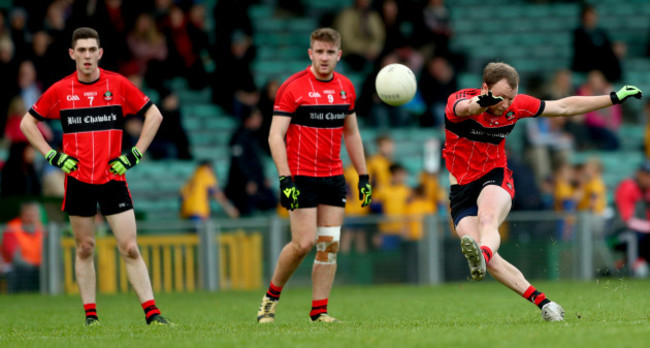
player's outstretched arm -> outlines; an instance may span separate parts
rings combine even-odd
[[[546,101],[544,110],[541,115],[549,117],[578,115],[611,106],[615,104],[621,104],[630,97],[642,99],[642,91],[634,86],[624,86],[617,92],[613,92],[609,95],[593,96],[574,96],[552,101]]]

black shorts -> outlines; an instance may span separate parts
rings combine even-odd
[[[110,181],[104,184],[87,184],[67,175],[65,186],[65,195],[62,210],[73,216],[91,217],[97,214],[99,203],[99,209],[104,216],[120,213],[134,208],[129,190],[125,181]]]
[[[513,200],[515,192],[511,169],[506,168],[495,168],[480,178],[474,181],[464,185],[451,185],[449,197],[451,209],[451,215],[455,226],[457,226],[461,219],[467,216],[476,216],[478,212],[477,199],[484,187],[490,185],[496,185],[505,189],[510,195]]]
[[[337,176],[323,177],[294,176],[293,179],[300,193],[298,200],[298,208],[311,208],[316,207],[320,204],[342,207],[345,207],[346,199],[346,183],[343,175]]]

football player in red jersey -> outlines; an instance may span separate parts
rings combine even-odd
[[[572,96],[557,100],[545,101],[526,95],[518,95],[519,75],[513,67],[504,63],[489,63],[484,69],[482,89],[464,89],[453,94],[448,98],[445,123],[446,140],[443,155],[450,174],[450,197],[451,213],[456,231],[461,238],[461,249],[468,261],[472,280],[482,280],[487,270],[499,281],[538,306],[542,311],[542,317],[548,321],[563,321],[564,310],[556,303],[549,300],[526,280],[521,272],[497,253],[500,243],[498,228],[510,211],[514,194],[512,173],[507,167],[505,147],[505,139],[520,118],[544,116],[549,117],[577,115],[621,103],[630,97],[641,98],[643,93],[635,86],[625,86],[617,92],[600,96]]]
[[[262,300],[257,319],[261,323],[273,322],[282,289],[298,266],[315,245],[317,250],[312,272],[313,290],[312,305],[310,316],[312,321],[333,322],[338,321],[327,314],[327,305],[336,271],[336,258],[339,248],[340,233],[344,215],[346,187],[340,155],[342,141],[344,137],[347,152],[359,176],[358,193],[364,207],[371,202],[371,188],[367,172],[362,142],[354,109],[356,94],[351,81],[334,70],[341,57],[341,38],[338,32],[329,28],[321,28],[312,32],[308,53],[312,63],[309,67],[289,77],[278,90],[274,107],[274,115],[269,135],[269,144],[280,178],[281,204],[289,210],[292,240],[282,249],[268,290]]]
[[[106,218],[116,238],[119,251],[125,262],[128,277],[142,305],[147,324],[169,324],[156,306],[147,269],[136,242],[136,224],[131,197],[125,179],[125,172],[137,164],[152,141],[162,121],[162,115],[158,109],[145,95],[123,76],[99,68],[98,63],[103,53],[98,34],[94,29],[82,27],[73,32],[69,55],[76,63],[76,72],[52,85],[23,117],[20,128],[33,146],[44,155],[50,164],[60,168],[66,173],[65,195],[62,209],[68,213],[76,244],[76,257],[75,270],[81,297],[86,314],[86,325],[98,325],[96,303],[96,277],[93,259],[94,249],[94,222],[98,204],[100,211]],[[128,114],[138,114],[145,117],[143,129],[136,146],[121,155],[123,117]],[[58,152],[51,148],[38,131],[37,123],[45,119],[60,119],[63,130],[63,152]]]

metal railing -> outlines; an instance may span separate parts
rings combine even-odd
[[[199,224],[180,221],[138,222],[138,242],[152,281],[154,291],[183,291],[233,289],[257,289],[269,281],[281,250],[290,237],[289,220],[273,217],[229,220],[212,220]],[[349,251],[338,256],[337,283],[357,283],[414,282],[422,284],[434,284],[468,278],[466,263],[459,249],[458,239],[452,231],[448,218],[436,215],[416,219],[424,225],[422,237],[417,240],[404,240],[391,249],[383,246],[372,246],[372,240],[377,239],[380,224],[388,222],[410,224],[414,218],[393,219],[377,216],[347,218],[342,229],[343,236],[353,228],[365,233],[370,246],[367,252]],[[519,268],[529,278],[562,279],[591,279],[595,276],[594,249],[603,241],[595,239],[590,229],[592,217],[588,214],[566,215],[549,212],[513,212],[501,227],[502,241],[499,253]],[[44,242],[40,279],[41,291],[47,293],[76,292],[74,271],[74,240],[70,237],[61,237],[63,231],[69,230],[69,225],[49,224]],[[130,291],[124,266],[113,237],[96,237],[96,256],[98,291],[105,293]],[[311,282],[310,273],[312,256],[308,256],[291,279],[293,284],[307,284]],[[571,235],[561,235],[570,221]]]

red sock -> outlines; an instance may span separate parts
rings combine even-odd
[[[88,304],[84,304],[84,309],[86,314],[86,318],[91,318],[98,319],[97,313],[96,310],[96,304],[94,303],[90,303]]]
[[[327,313],[327,309],[328,299],[323,299],[321,300],[313,300],[312,303],[312,308],[310,312],[310,317],[314,320],[323,313]]]
[[[493,255],[493,253],[491,249],[487,246],[481,246],[480,249],[481,249],[487,265],[491,259]]]
[[[145,313],[146,318],[148,323],[155,315],[159,315],[161,314],[160,310],[156,307],[155,300],[152,299],[143,303],[142,302],[142,307]]]
[[[539,292],[535,287],[531,285],[524,293],[522,296],[523,297],[536,305],[541,309],[544,305],[550,302],[550,300],[548,300],[543,292]]]
[[[266,294],[266,296],[274,300],[278,301],[280,296],[283,288],[281,287],[276,286],[271,282]]]

